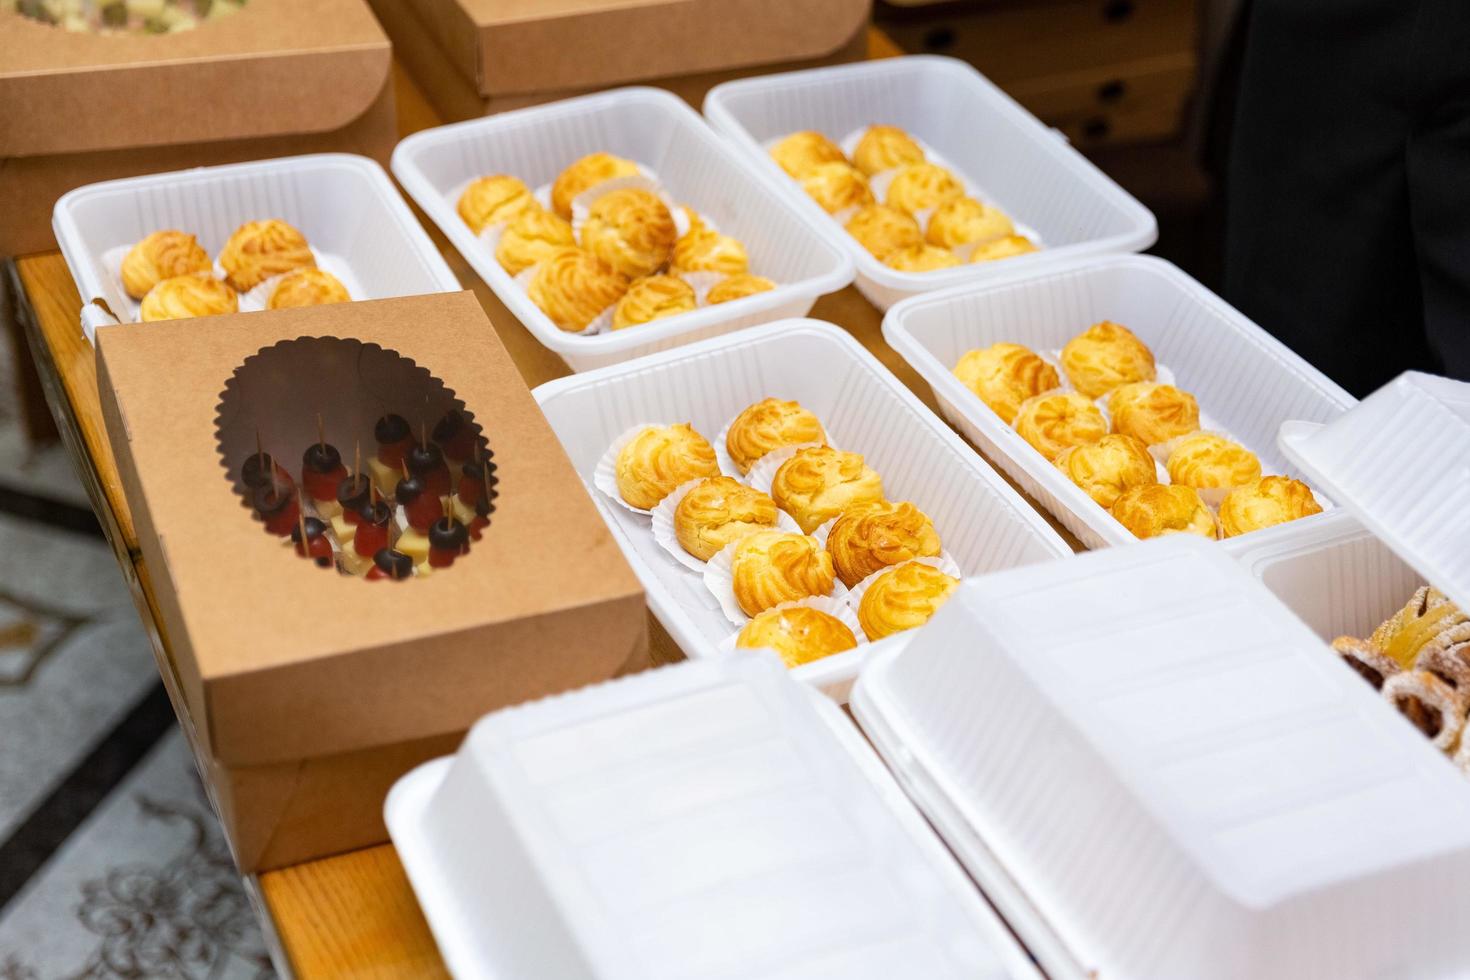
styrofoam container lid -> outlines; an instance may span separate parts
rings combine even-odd
[[[1283,452],[1319,486],[1347,508],[1427,580],[1463,608],[1470,608],[1470,473],[1470,383],[1408,371],[1335,420],[1323,425],[1292,421],[1281,426],[1279,442]]]
[[[853,690],[854,713],[914,797],[1052,976],[1255,978],[1454,977],[1470,962],[1470,932],[1452,925],[1470,917],[1470,783],[1223,548],[1181,535],[969,580],[912,642],[873,657]]]
[[[660,980],[715,978],[986,978],[1038,976],[1024,953],[839,709],[790,679],[780,661],[764,655],[667,667],[492,714],[475,725],[458,754],[414,770],[394,787],[384,808],[387,825],[448,965],[457,977]]]

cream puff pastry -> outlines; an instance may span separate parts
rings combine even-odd
[[[1111,508],[1112,516],[1138,538],[1145,539],[1176,533],[1191,533],[1214,540],[1220,536],[1216,517],[1193,488],[1179,485],[1152,484],[1134,487],[1121,493]]]
[[[921,245],[924,240],[917,221],[906,212],[881,204],[871,204],[861,209],[847,222],[845,229],[871,254],[880,260],[892,252]]]
[[[1100,410],[1088,399],[1076,391],[1053,391],[1027,399],[1019,406],[1014,421],[1016,432],[1049,461],[1054,460],[1069,447],[1097,442],[1107,434],[1107,424]]]
[[[737,604],[746,615],[753,617],[779,604],[813,596],[827,596],[833,591],[835,579],[831,556],[811,536],[771,530],[755,532],[739,540],[732,553],[732,585]]]
[[[1156,445],[1199,430],[1199,408],[1194,396],[1173,386],[1148,382],[1137,382],[1119,386],[1109,394],[1107,404],[1113,432],[1133,436],[1147,445]]]
[[[595,152],[577,160],[562,171],[553,184],[551,191],[553,210],[564,219],[570,220],[572,216],[572,202],[577,196],[594,187],[609,180],[639,174],[637,163],[605,152]]]
[[[496,247],[495,257],[500,264],[512,277],[541,261],[558,249],[576,245],[572,225],[554,212],[539,208],[523,210],[512,219],[502,233]]]
[[[1123,493],[1134,487],[1158,483],[1156,463],[1144,443],[1129,434],[1109,434],[1095,443],[1070,447],[1055,458],[1054,465],[1104,509],[1110,509]]]
[[[960,584],[957,579],[932,566],[917,562],[908,562],[883,573],[865,588],[857,612],[860,625],[868,639],[875,642],[898,632],[924,626]]]
[[[1030,349],[1018,344],[1001,342],[986,348],[967,351],[953,368],[954,375],[1005,422],[1012,424],[1024,400],[1057,388],[1061,382],[1055,368]]]
[[[290,224],[277,219],[245,223],[231,235],[219,257],[219,261],[226,274],[227,282],[237,291],[248,291],[268,278],[317,264],[305,236]]]
[[[687,282],[675,276],[667,275],[653,275],[635,280],[614,308],[612,328],[618,330],[694,310],[697,306],[695,291]]]
[[[715,272],[730,277],[747,271],[748,257],[744,245],[736,238],[721,233],[701,224],[676,240],[671,259],[671,271],[676,273],[691,272]]]
[[[773,147],[770,152],[773,158],[789,176],[798,179],[817,166],[827,163],[846,162],[846,157],[840,148],[823,134],[813,131],[800,131],[787,136]]]
[[[192,274],[165,279],[152,288],[142,301],[140,314],[142,322],[150,322],[234,313],[238,311],[238,298],[236,292],[226,283],[207,275]]]
[[[1125,384],[1154,380],[1156,376],[1155,361],[1151,350],[1127,328],[1111,321],[1101,321],[1072,339],[1063,347],[1060,357],[1063,369],[1074,386],[1089,399],[1096,399]]]
[[[834,162],[816,165],[799,179],[803,190],[820,206],[831,215],[849,208],[860,208],[875,202],[866,177],[859,170],[844,162]]]
[[[267,305],[269,309],[289,308],[350,302],[352,298],[344,285],[331,273],[316,267],[307,267],[287,274],[279,280],[272,291]]]
[[[970,263],[989,262],[1032,253],[1038,250],[1036,244],[1021,235],[1011,234],[976,244],[969,258]]]
[[[560,329],[569,332],[582,332],[604,310],[622,298],[630,286],[627,278],[609,267],[583,249],[574,246],[558,248],[547,255],[536,267],[527,291],[529,299]]]
[[[889,183],[885,195],[885,204],[910,213],[936,208],[950,201],[963,196],[965,192],[963,185],[947,169],[931,163],[915,163],[900,168]]]
[[[940,538],[929,517],[912,503],[879,501],[851,507],[833,522],[825,545],[833,557],[836,575],[849,589],[880,569],[917,558],[938,556],[941,548]]]
[[[1014,234],[1014,227],[1010,218],[998,208],[988,206],[971,197],[960,197],[949,201],[936,209],[929,220],[925,235],[926,241],[933,245],[949,249],[993,240]]]
[[[480,177],[472,182],[461,195],[457,203],[457,212],[476,235],[492,224],[510,221],[525,211],[541,210],[527,185],[515,176],[503,174]]]
[[[718,476],[705,479],[685,494],[675,508],[673,519],[676,540],[685,551],[701,561],[707,561],[727,545],[757,531],[775,529],[778,521],[778,510],[773,500],[766,494],[745,485],[731,477]]]
[[[726,450],[742,474],[747,473],[756,462],[771,451],[785,446],[826,442],[826,435],[818,417],[797,402],[766,398],[747,407],[731,422],[726,434]]]
[[[1244,447],[1213,433],[1198,432],[1181,439],[1175,443],[1167,459],[1166,467],[1171,482],[1201,489],[1231,489],[1252,484],[1261,479],[1262,469],[1258,457]]]
[[[865,175],[871,176],[880,172],[911,164],[925,162],[924,150],[903,130],[892,125],[872,125],[865,131],[854,149],[852,161]]]
[[[1232,489],[1220,506],[1220,523],[1225,537],[1231,537],[1320,513],[1321,509],[1310,489],[1302,482],[1283,476],[1267,476],[1254,483]]]
[[[928,244],[920,244],[891,251],[882,258],[883,264],[898,271],[922,272],[958,266],[962,264],[959,258],[951,251]]]
[[[821,446],[801,449],[779,466],[772,480],[771,495],[779,507],[792,517],[805,533],[809,534],[828,520],[857,505],[883,499],[882,481],[878,474],[866,465],[862,455]]]
[[[178,230],[166,230],[152,233],[133,246],[122,262],[120,273],[126,294],[140,301],[152,288],[165,279],[192,274],[210,274],[213,267],[210,257],[194,236]]]
[[[759,614],[743,627],[735,640],[738,649],[755,649],[768,648],[776,651],[788,667],[795,667],[856,647],[857,641],[850,628],[840,620],[825,612],[805,606],[793,606],[781,609],[769,609]]]
[[[677,236],[673,215],[656,194],[641,188],[621,188],[599,196],[593,201],[580,231],[582,246],[610,267],[631,279],[649,275],[663,267],[669,261]]]
[[[706,301],[710,306],[739,299],[774,289],[776,284],[768,278],[748,273],[737,273],[722,280],[711,287],[706,295]]]
[[[651,509],[670,493],[686,482],[703,477],[718,477],[720,473],[714,450],[705,438],[687,423],[666,426],[650,426],[639,432],[621,448],[615,461],[615,477],[620,496],[631,506],[641,509]]]

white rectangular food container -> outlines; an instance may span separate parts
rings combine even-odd
[[[797,400],[820,418],[836,446],[861,453],[882,478],[888,499],[913,501],[931,517],[945,547],[967,576],[1072,554],[1070,548],[1016,492],[848,334],[825,322],[789,320],[540,386],[533,392],[646,590],[650,607],[687,655],[698,658],[718,655],[718,644],[735,631],[698,575],[678,563],[655,542],[647,518],[617,505],[592,486],[597,462],[619,434],[638,424],[688,422],[712,441],[743,408],[768,396]],[[792,673],[842,700],[871,644],[796,668]]]
[[[457,977],[628,980],[828,980],[1038,977],[1029,960],[838,708],[790,679],[775,657],[761,656],[671,666],[492,714],[477,723],[456,755],[418,768],[395,784],[384,807],[387,826],[450,971]]]
[[[1053,978],[1449,978],[1470,964],[1470,932],[1452,925],[1470,917],[1470,786],[1453,766],[1223,549],[1181,535],[967,581],[922,633],[873,657],[853,690],[854,713],[909,792]]]
[[[574,371],[588,370],[764,322],[806,314],[818,297],[849,284],[854,270],[845,252],[828,241],[813,218],[793,208],[778,190],[725,143],[682,100],[663,90],[632,86],[419,132],[405,139],[395,150],[391,167],[403,186],[452,242],[478,274],[542,344],[559,354]],[[562,170],[585,154],[606,151],[651,168],[677,202],[686,203],[747,246],[751,271],[776,281],[775,290],[622,330],[583,337],[558,329],[496,260],[492,251],[458,215],[456,194],[473,178],[498,173],[514,175],[533,188],[553,181]]]
[[[1090,548],[1134,542],[1134,536],[1031,446],[951,373],[963,353],[999,342],[1016,342],[1037,351],[1055,350],[1096,322],[1110,319],[1131,329],[1175,375],[1175,384],[1196,396],[1202,410],[1261,458],[1263,472],[1299,476],[1301,471],[1276,449],[1277,430],[1288,420],[1328,421],[1356,403],[1352,396],[1172,264],[1147,256],[1113,256],[918,296],[892,308],[883,321],[883,336],[931,386],[946,417]]]
[[[245,222],[279,217],[299,229],[356,300],[377,299],[460,290],[460,284],[379,165],[368,158],[345,154],[319,154],[204,168],[109,181],[80,187],[59,198],[52,217],[56,237],[83,300],[82,328],[90,343],[98,326],[119,322],[132,304],[116,275],[104,266],[104,254],[135,243],[157,230],[178,229],[195,235],[212,257],[217,256],[232,233]]]
[[[968,64],[948,57],[912,56],[742,79],[723,83],[710,91],[703,106],[704,115],[779,183],[793,202],[820,222],[826,236],[845,250],[856,264],[858,287],[880,310],[905,297],[962,282],[982,280],[1019,268],[1033,269],[1075,257],[1143,250],[1157,239],[1155,216],[1073,148]],[[1037,230],[1046,246],[1040,252],[998,261],[920,273],[896,271],[880,263],[803,192],[770,157],[766,147],[771,140],[802,130],[817,130],[834,140],[873,123],[899,126],[933,149],[1017,221]]]

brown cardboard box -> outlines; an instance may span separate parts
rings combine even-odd
[[[647,663],[646,616],[640,587],[472,293],[458,293],[99,330],[97,342],[103,412],[177,669],[176,687],[197,727],[198,746],[214,770],[218,803],[243,870],[273,867],[381,841],[381,800],[390,782],[419,761],[449,749],[475,719],[489,710],[616,676]],[[484,538],[450,568],[404,582],[367,582],[314,566],[257,524],[231,485],[259,427],[280,461],[295,472],[322,411],[328,438],[350,461],[355,440],[372,455],[371,423],[386,410],[412,417],[426,394],[439,399],[426,418],[457,399],[483,427],[499,468],[499,498]]]
[[[0,216],[0,256],[54,247],[50,219],[55,200],[66,191],[89,182],[158,171],[310,152],[337,151],[360,153],[387,163],[397,136],[391,81],[391,48],[363,0],[252,0],[240,13],[175,35],[101,36],[73,33],[0,11]]]
[[[782,0],[773,4],[724,4],[720,18],[709,20],[716,7],[701,0],[625,4],[641,18],[666,18],[678,26],[618,27],[599,44],[580,31],[598,14],[614,7],[605,0],[570,0],[543,8],[551,14],[562,8],[563,16],[531,21],[541,26],[528,34],[512,23],[476,27],[452,0],[440,6],[437,33],[428,18],[434,15],[426,0],[368,0],[393,41],[395,53],[442,116],[449,120],[462,120],[560,99],[623,83],[649,84],[670,90],[698,109],[709,89],[722,82],[753,73],[783,71],[862,60],[867,54],[866,25],[870,0]],[[479,59],[479,45],[488,35],[497,51],[507,44],[499,32],[508,28],[521,44],[534,45],[535,58],[521,58],[511,81],[492,73],[490,84],[482,87],[468,59]],[[665,50],[657,59],[628,60],[624,37],[649,30]],[[773,22],[785,23],[794,13],[811,20],[794,37],[785,29],[751,30],[764,6],[774,6],[784,13]],[[764,55],[749,62],[750,52],[723,46],[731,31],[771,42]],[[681,49],[673,34],[696,26],[698,37]],[[486,7],[508,18],[512,3],[490,3]],[[739,25],[715,26],[738,15]],[[587,20],[565,14],[567,10],[579,11]],[[674,60],[680,51],[690,51],[690,57]],[[458,59],[449,53],[450,46],[460,50]],[[720,68],[698,67],[713,63]]]

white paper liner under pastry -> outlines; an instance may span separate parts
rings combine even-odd
[[[616,437],[609,447],[599,459],[594,470],[593,482],[595,487],[625,509],[646,516],[651,516],[653,510],[636,508],[623,499],[619,490],[616,477],[616,462],[621,450],[637,435],[647,428],[662,428],[674,423],[644,422],[629,428]],[[721,475],[736,476],[722,470]]]
[[[751,618],[741,608],[733,591],[733,552],[740,542],[733,542],[712,557],[706,565],[703,574],[703,581],[707,589],[717,600],[727,619],[738,627],[743,627]],[[841,600],[847,595],[847,589],[834,575],[834,585],[829,597]]]
[[[778,610],[792,608],[811,608],[828,614],[839,620],[850,629],[859,647],[869,642],[862,629],[853,608],[846,602],[845,597],[809,597],[802,599],[781,603],[772,608]],[[718,646],[720,653],[734,653],[741,649],[736,645],[743,626],[727,636]],[[826,656],[838,655],[834,653]]]
[[[758,459],[745,476],[744,483],[764,493],[770,494],[774,476],[781,465],[801,450],[831,444],[830,443],[809,442],[785,446],[775,449]],[[728,425],[723,435],[728,434]]]
[[[720,430],[716,447],[717,454],[721,454],[722,469],[729,462],[728,472],[739,474],[739,468],[728,452],[728,435],[730,429],[743,412],[763,399],[759,399],[738,412],[728,420]],[[821,422],[822,428],[827,440],[825,444],[834,449],[839,448],[832,440],[830,432],[825,422]],[[750,474],[768,455],[754,461],[750,471],[743,476],[736,477],[749,484]],[[791,447],[781,447],[771,452],[779,452],[786,448],[799,448],[824,444],[812,442],[810,443],[795,444]],[[769,492],[768,486],[763,492]]]
[[[121,275],[122,263],[136,243],[114,247],[105,251],[101,257],[103,268],[110,281],[116,284],[116,295],[123,300],[123,309],[113,309],[123,323],[141,323],[141,300],[136,300],[127,294]],[[348,291],[353,300],[365,299],[367,295],[356,281],[349,264],[342,257],[320,251],[313,246],[308,246],[319,268],[334,275]],[[237,293],[239,312],[256,312],[266,310],[275,287],[288,272],[264,280],[251,289]],[[227,277],[217,258],[213,262],[212,277],[223,282]]]
[[[907,564],[917,563],[934,567],[956,579],[962,579],[964,574],[952,557],[944,551],[937,557],[928,557],[912,559],[883,568],[867,576],[848,591],[846,598],[856,616],[861,604],[862,597],[877,579],[888,572]]]
[[[683,483],[650,511],[652,533],[656,542],[681,565],[695,572],[703,574],[708,562],[699,559],[685,550],[678,540],[675,525],[675,513],[679,503],[693,488],[708,478],[702,477]],[[790,516],[777,509],[777,522],[772,529],[800,534],[800,528]]]

